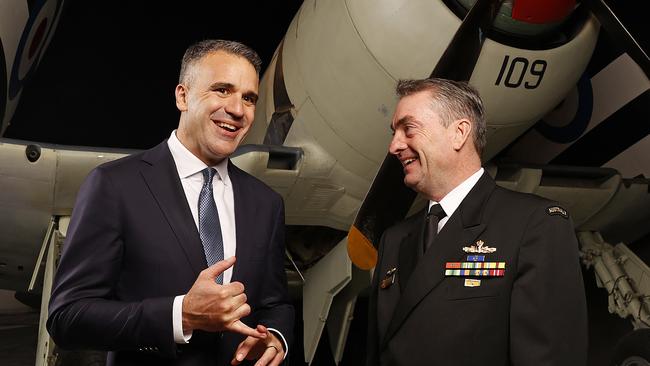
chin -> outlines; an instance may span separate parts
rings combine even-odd
[[[228,156],[234,152],[237,146],[237,145],[231,142],[216,142],[210,149],[211,153],[216,156]]]
[[[410,188],[415,190],[418,182],[413,179],[409,179],[408,175],[407,177],[404,178],[404,182],[405,186],[409,187]]]

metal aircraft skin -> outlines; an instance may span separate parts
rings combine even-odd
[[[285,198],[290,260],[287,269],[294,294],[306,292],[325,293],[333,287],[354,287],[339,306],[334,300],[333,309],[349,315],[359,289],[367,285],[368,273],[354,268],[344,248],[345,238],[386,155],[390,136],[389,121],[397,101],[393,92],[397,79],[427,77],[444,55],[473,1],[404,0],[381,3],[370,0],[305,1],[295,16],[262,79],[254,125],[232,161],[268,184]],[[611,242],[633,242],[650,233],[650,196],[648,192],[650,169],[650,126],[647,122],[650,83],[647,74],[627,52],[611,49],[615,44],[604,37],[595,17],[573,1],[555,0],[543,12],[534,4],[522,10],[513,0],[504,2],[472,68],[469,82],[478,89],[484,99],[488,116],[488,147],[484,155],[486,168],[499,184],[515,190],[535,193],[559,201],[572,215],[578,231],[599,231]],[[42,266],[37,260],[52,220],[71,215],[76,192],[86,174],[96,166],[134,151],[90,147],[73,147],[1,138],[0,143],[0,267],[0,288],[26,292],[33,275]],[[36,71],[61,16],[64,0],[6,0],[0,3],[0,118],[4,134],[18,104],[24,82]],[[324,324],[305,320],[305,358],[312,358]],[[324,285],[316,284],[324,255],[330,268],[341,268],[341,276]],[[338,348],[339,361],[349,324],[335,324]],[[311,305],[330,307],[336,292]],[[416,211],[424,202],[418,197],[409,211]]]

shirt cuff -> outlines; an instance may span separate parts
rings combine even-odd
[[[183,300],[185,295],[181,295],[174,298],[172,313],[173,329],[173,334],[175,343],[180,344],[188,344],[192,336],[193,331],[184,332],[182,328],[182,306]]]
[[[275,335],[279,335],[284,345],[285,354],[284,355],[283,360],[286,359],[287,356],[289,351],[288,346],[288,345],[285,338],[284,337],[281,332],[276,329],[272,328],[267,328],[268,330],[273,332]]]

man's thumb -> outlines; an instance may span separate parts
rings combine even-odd
[[[205,270],[205,272],[210,278],[214,279],[225,271],[229,268],[233,266],[236,260],[235,256],[226,259],[218,262],[212,265]]]

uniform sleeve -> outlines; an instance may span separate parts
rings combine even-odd
[[[540,366],[563,365],[586,365],[587,343],[587,326],[586,303],[578,252],[578,245],[572,222],[564,210],[550,212],[550,206],[537,207],[529,219],[523,236],[516,268],[516,277],[512,288],[510,318],[510,349],[512,365],[536,365]]]
[[[100,167],[91,172],[79,191],[63,251],[55,278],[49,309],[47,329],[58,346],[69,349],[94,349],[103,350],[140,349],[172,355],[176,352],[172,327],[172,309],[173,297],[150,298],[135,302],[118,301],[115,296],[115,287],[120,275],[124,245],[122,238],[121,207],[120,196],[106,172]]]

